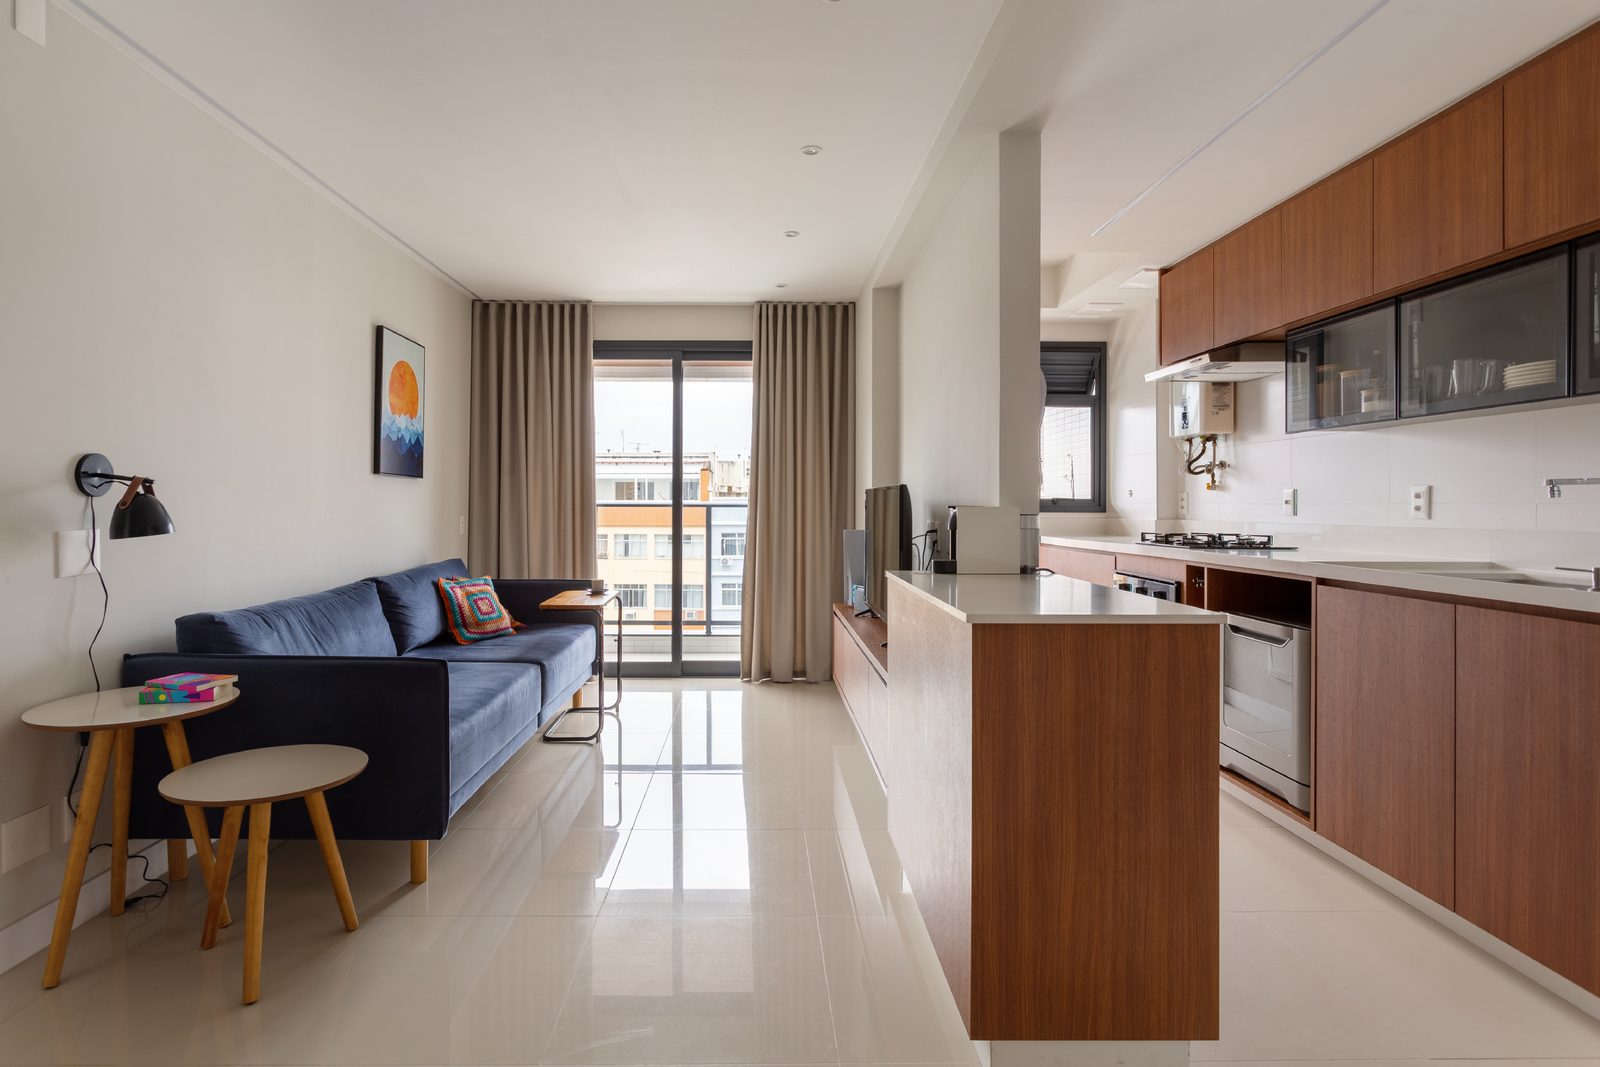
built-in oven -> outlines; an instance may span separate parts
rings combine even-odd
[[[1114,572],[1114,580],[1117,588],[1125,591],[1173,602],[1180,602],[1180,582],[1164,579],[1121,572]]]
[[[1221,764],[1284,799],[1302,811],[1310,811],[1311,759],[1310,711],[1311,703],[1311,633],[1306,626],[1228,613],[1224,633],[1224,698],[1221,727]]]

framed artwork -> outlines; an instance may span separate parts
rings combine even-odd
[[[423,478],[425,394],[425,350],[423,346],[381,325],[377,328],[375,397],[376,401],[374,473]]]

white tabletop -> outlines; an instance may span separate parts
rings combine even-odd
[[[331,788],[354,778],[364,770],[369,760],[363,751],[346,746],[311,744],[251,749],[209,758],[172,772],[159,782],[158,791],[164,799],[182,804],[209,807],[237,806],[288,799]]]
[[[141,687],[129,687],[69,697],[36,707],[24,713],[22,721],[32,728],[60,731],[90,731],[154,725],[203,715],[231,704],[238,699],[239,693],[235,686],[222,686],[223,694],[219,699],[207,702],[142,704],[137,700]]]
[[[945,575],[926,572],[891,571],[890,579],[968,624],[1142,623],[1155,624],[1220,624],[1223,617],[1216,613],[1061,576],[994,574]]]

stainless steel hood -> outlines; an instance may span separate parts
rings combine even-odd
[[[1146,382],[1192,380],[1222,382],[1237,382],[1283,374],[1287,348],[1283,342],[1253,342],[1238,344],[1215,350],[1159,369],[1145,375]]]

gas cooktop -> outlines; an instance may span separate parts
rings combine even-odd
[[[1145,532],[1140,535],[1141,543],[1196,549],[1223,550],[1292,550],[1295,546],[1275,546],[1272,535],[1251,535],[1224,533],[1167,533]]]

